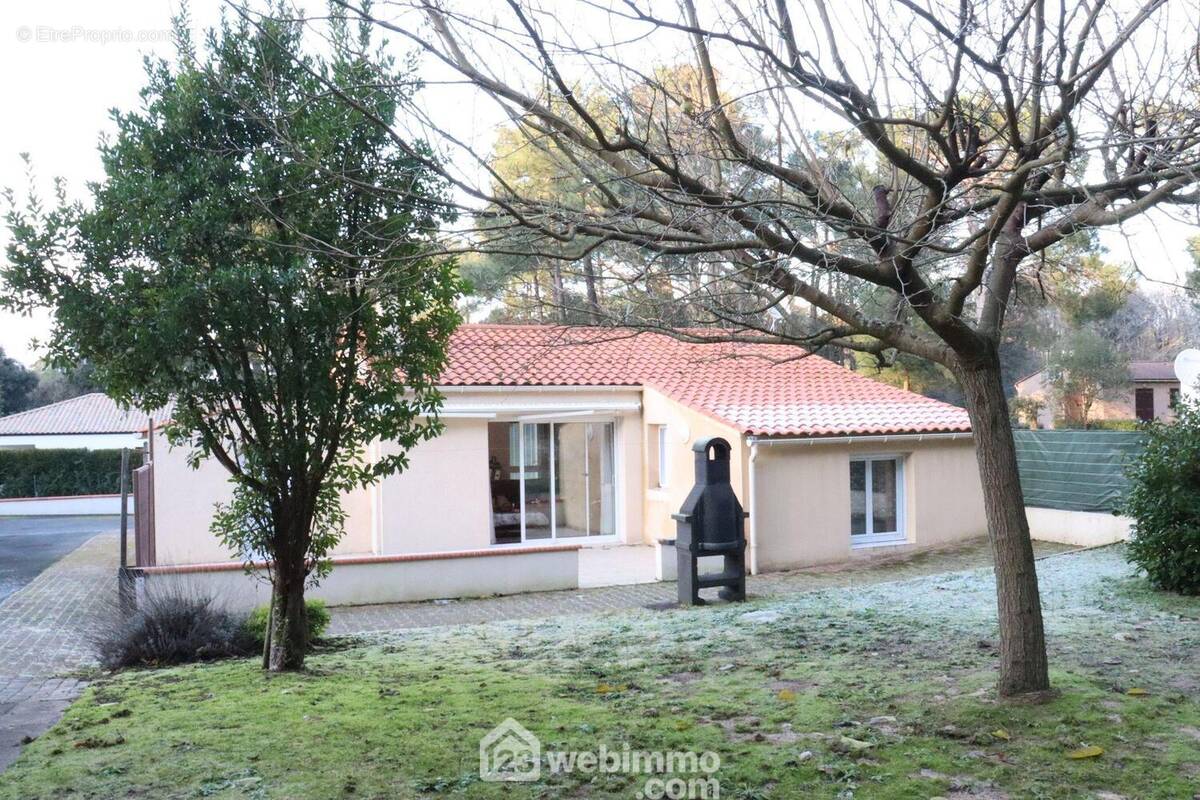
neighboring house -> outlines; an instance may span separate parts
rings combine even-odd
[[[334,555],[335,569],[317,591],[333,603],[364,603],[572,587],[580,583],[581,563],[600,558],[595,548],[633,546],[649,559],[654,543],[674,535],[673,514],[693,484],[693,441],[719,435],[732,443],[732,484],[748,513],[748,563],[753,572],[846,561],[856,554],[938,545],[986,533],[980,482],[966,413],[959,408],[884,384],[788,346],[687,343],[660,333],[539,326],[465,325],[452,338],[448,369],[442,377],[444,434],[411,450],[409,469],[344,497],[348,528]],[[155,564],[144,564],[147,576],[181,575],[189,582],[212,582],[232,603],[264,598],[263,585],[248,580],[209,530],[214,503],[229,496],[225,471],[211,460],[190,471],[183,450],[173,450],[157,435],[152,450]],[[602,574],[589,583],[620,582],[621,576]]]
[[[103,393],[90,393],[40,407],[0,417],[0,449],[104,449],[139,448],[144,444],[148,418],[146,413],[135,409],[125,410]],[[155,415],[156,422],[162,422],[168,415],[162,411]]]
[[[1179,398],[1180,383],[1174,372],[1173,361],[1130,361],[1129,366],[1129,383],[1118,390],[1096,400],[1089,413],[1089,420],[1154,420],[1173,421],[1175,417],[1174,407]],[[1041,370],[1015,382],[1016,396],[1034,399],[1043,404],[1038,415],[1039,428],[1052,429],[1055,425],[1055,419],[1066,416],[1055,397],[1046,370]]]
[[[145,445],[148,414],[137,410],[125,410],[103,393],[90,393],[81,396],[5,416],[0,418],[0,450],[63,449],[115,450],[124,448],[139,449]],[[120,509],[120,496],[107,494],[64,497],[8,498],[0,500],[0,516],[41,515],[116,514]],[[158,412],[153,416],[156,423],[167,419],[167,412]]]

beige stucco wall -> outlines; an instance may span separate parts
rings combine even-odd
[[[482,548],[490,546],[487,428],[487,419],[446,419],[444,432],[437,438],[422,443],[409,452],[409,467],[401,473],[384,477],[378,486],[379,552],[383,554],[415,553]],[[381,447],[385,454],[394,452],[395,445],[386,444]]]
[[[747,448],[736,430],[709,417],[677,403],[651,388],[645,388],[643,403],[642,435],[645,443],[645,452],[639,455],[642,467],[638,481],[645,495],[645,518],[643,543],[652,544],[662,538],[674,538],[676,524],[670,515],[678,511],[694,483],[694,454],[691,447],[698,439],[719,436],[731,443],[731,482],[740,502],[746,507]],[[668,425],[669,458],[668,463],[668,482],[665,488],[656,488],[657,477],[653,472],[654,459],[651,453],[657,451],[657,438],[653,433],[653,425]]]
[[[760,571],[845,561],[851,559],[849,461],[853,455],[892,454],[904,457],[906,543],[919,547],[934,546],[986,534],[981,485],[971,440],[928,439],[924,441],[898,438],[889,442],[759,445],[755,464],[757,565]]]
[[[232,492],[227,471],[214,459],[205,459],[195,471],[187,465],[186,448],[171,448],[162,434],[157,433],[153,447],[156,541],[156,557],[159,564],[194,564],[234,560],[232,554],[222,546],[210,530],[215,504],[228,502]],[[343,496],[343,508],[347,513],[346,534],[332,552],[336,555],[367,554],[371,552],[371,531],[373,524],[371,489],[357,489]]]

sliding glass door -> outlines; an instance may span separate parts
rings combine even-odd
[[[551,475],[552,451],[549,423],[534,424],[517,423],[514,428],[522,434],[519,438],[518,462],[524,469],[519,471],[523,476],[523,489],[521,493],[522,523],[525,540],[552,539],[553,531],[552,509],[553,483]]]
[[[614,428],[613,422],[565,421],[489,423],[489,460],[491,475],[492,524],[494,544],[611,535],[615,533]]]
[[[558,538],[603,535],[610,535],[614,532],[612,445],[613,423],[573,422],[554,423],[555,529]]]

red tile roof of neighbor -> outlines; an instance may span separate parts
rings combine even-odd
[[[0,435],[97,434],[138,432],[147,428],[147,414],[136,409],[124,410],[117,403],[102,393],[91,393],[6,416],[0,418]],[[168,411],[158,411],[153,416],[157,424],[169,417]]]
[[[449,365],[439,383],[449,386],[648,386],[689,407],[728,424],[744,434],[767,436],[817,436],[970,431],[965,410],[864,377],[818,356],[799,357],[804,351],[789,345],[686,342],[665,334],[625,329],[573,328],[555,326],[466,324],[452,336]]]

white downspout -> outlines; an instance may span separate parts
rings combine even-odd
[[[757,523],[758,513],[756,485],[756,460],[758,453],[758,445],[757,441],[751,441],[750,445],[748,485],[749,503],[749,574],[758,574],[757,553]]]

